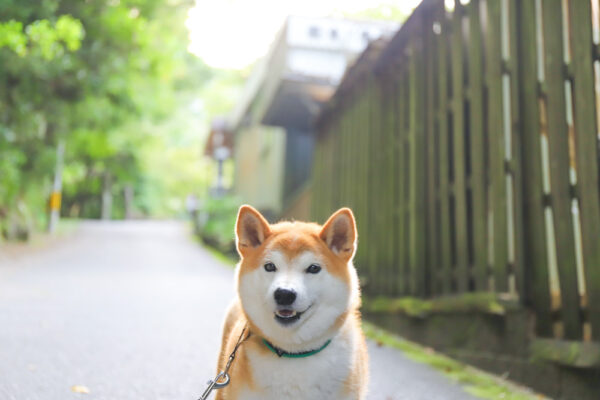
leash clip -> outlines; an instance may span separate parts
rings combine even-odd
[[[207,382],[208,387],[206,389],[198,400],[206,400],[212,391],[216,389],[221,389],[227,386],[230,382],[230,377],[228,373],[231,366],[235,358],[237,350],[244,341],[250,337],[250,333],[244,340],[244,334],[247,330],[247,325],[242,331],[238,340],[226,364],[224,371],[220,372],[214,379]],[[218,382],[222,379],[225,381],[222,382]]]
[[[200,400],[206,400],[212,391],[216,389],[221,389],[228,385],[230,381],[229,375],[225,372],[220,372],[214,379],[207,382],[208,387],[206,389],[199,399]],[[218,382],[222,379],[224,379],[224,382]]]

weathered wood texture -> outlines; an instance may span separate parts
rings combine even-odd
[[[447,10],[443,0],[424,0],[389,43],[377,48],[370,46],[349,73],[317,123],[318,136],[313,179],[314,218],[323,221],[336,207],[353,206],[358,221],[359,245],[356,262],[367,293],[375,295],[434,297],[470,292],[495,292],[516,299],[536,313],[536,335],[564,340],[600,341],[600,207],[598,109],[600,54],[591,1],[535,0],[485,0],[457,1],[454,10]]]

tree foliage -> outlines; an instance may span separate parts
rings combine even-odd
[[[67,0],[3,0],[0,4],[0,228],[4,236],[12,236],[15,225],[42,226],[45,221],[47,199],[51,191],[58,142],[64,141],[66,145],[63,187],[63,215],[99,218],[102,191],[107,190],[115,196],[113,216],[120,217],[125,211],[121,193],[126,186],[133,187],[138,212],[166,214],[177,208],[164,199],[165,170],[157,171],[154,166],[179,155],[171,153],[173,141],[179,150],[186,146],[176,142],[180,136],[199,138],[200,126],[190,126],[195,114],[188,107],[197,90],[215,74],[187,52],[187,33],[184,23],[191,1],[175,0],[119,0],[97,1]],[[189,154],[201,157],[197,140],[194,149],[186,148],[185,164],[171,165],[171,171],[188,170],[177,195],[186,190],[192,192],[203,176]]]

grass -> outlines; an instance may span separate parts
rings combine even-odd
[[[195,241],[212,255],[216,259],[220,262],[234,269],[239,259],[230,254],[227,254],[205,242],[199,235],[191,233],[191,235]]]
[[[49,234],[46,229],[33,230],[28,240],[26,241],[0,241],[0,245],[19,247],[28,247],[32,248],[42,246],[47,244],[53,240],[62,238],[70,235],[77,230],[80,221],[76,219],[61,218],[53,234]]]
[[[56,234],[59,236],[67,235],[73,233],[78,227],[80,223],[80,220],[76,219],[68,218],[61,218],[58,225],[57,224]]]
[[[231,268],[235,268],[238,261],[238,259],[231,256],[223,253],[217,249],[199,240],[202,246],[215,258],[222,263],[227,265],[231,267]]]
[[[479,398],[493,400],[501,399],[506,400],[535,400],[546,399],[546,397],[521,388],[500,378],[464,364],[438,353],[431,349],[423,347],[392,334],[367,322],[363,322],[363,328],[366,336],[381,345],[401,350],[407,357],[415,361],[426,364],[441,372],[448,377],[464,386],[465,391]]]

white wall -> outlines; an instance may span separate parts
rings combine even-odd
[[[381,22],[370,22],[332,18],[318,18],[291,16],[288,20],[286,38],[288,51],[287,60],[287,71],[295,74],[326,79],[335,84],[341,79],[347,66],[365,49],[369,42],[382,36],[393,34],[397,28],[397,24]]]

